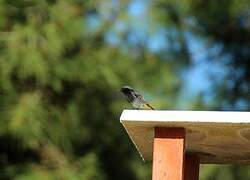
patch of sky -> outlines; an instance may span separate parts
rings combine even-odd
[[[245,99],[239,98],[239,100],[238,98],[234,104],[232,104],[227,102],[223,102],[222,105],[222,109],[220,110],[227,111],[249,111],[249,104]]]
[[[241,98],[237,100],[235,105],[235,109],[233,110],[247,111],[249,110],[249,104],[246,99],[241,99]]]
[[[191,59],[193,64],[200,62],[205,59],[207,55],[206,53],[207,49],[206,50],[205,45],[206,43],[204,38],[200,38],[194,35],[193,33],[189,32],[185,32],[185,38],[188,45],[188,49],[191,55]]]
[[[114,25],[114,29],[118,32],[124,32],[126,30],[127,26],[125,22],[121,21],[116,21]]]
[[[115,46],[120,44],[120,40],[119,37],[115,34],[116,33],[112,31],[108,31],[105,35],[105,39],[109,44],[114,45],[115,45]]]
[[[129,22],[128,24],[131,31],[135,31],[135,33],[142,33],[143,30],[143,33],[148,33],[149,29],[148,20],[147,16],[148,6],[149,5],[146,0],[133,0],[135,1],[131,1],[131,2],[128,6],[128,14],[130,18],[129,17]]]
[[[165,39],[166,35],[166,31],[164,29],[160,29],[154,33],[150,36],[148,37],[148,41],[147,46],[150,51],[156,53],[162,50],[166,49],[167,45],[166,38]]]
[[[186,41],[187,39],[188,48],[190,52],[193,65],[190,70],[191,75],[190,77],[190,81],[194,82],[195,86],[198,90],[204,90],[209,89],[209,86],[211,86],[211,81],[214,81],[209,77],[215,75],[216,75],[217,79],[218,80],[222,80],[226,77],[227,70],[225,65],[220,63],[229,58],[230,58],[230,56],[225,54],[221,54],[222,48],[220,44],[216,43],[214,43],[210,44],[209,40],[204,38],[198,37],[193,34],[189,32],[190,33],[186,33]],[[196,83],[196,82],[200,82],[201,83]]]
[[[147,33],[144,31],[139,29],[135,29],[129,33],[127,37],[127,40],[130,45],[139,45],[143,43],[147,37]]]
[[[146,0],[135,0],[131,2],[128,6],[128,13],[132,16],[136,17],[140,17],[145,16],[145,15],[147,11],[148,5],[148,1]]]
[[[149,27],[147,22],[147,18],[142,17],[146,14],[148,6],[147,1],[137,0],[135,0],[130,2],[127,8],[127,11],[129,18],[124,21],[121,20],[114,22],[114,25],[111,30],[107,33],[105,37],[107,42],[113,45],[119,45],[120,47],[124,47],[124,37],[121,36],[123,35],[127,36],[125,38],[129,46],[135,46],[140,45],[145,42],[148,36],[148,29]]]
[[[185,88],[188,93],[188,94],[199,93],[199,92],[209,88],[210,84],[206,76],[206,73],[208,69],[208,64],[204,62],[206,56],[207,56],[205,48],[204,50],[205,43],[203,39],[196,38],[192,33],[185,33],[185,36],[189,51],[191,55],[191,59],[193,64],[188,70],[184,72],[183,76],[185,84]],[[196,63],[199,62],[201,63]]]
[[[167,52],[168,51],[173,51],[171,50],[178,51],[181,47],[180,43],[177,39],[177,38],[179,35],[179,34],[175,28],[170,28],[172,27],[167,28],[163,28],[159,27],[158,30],[155,31],[148,36],[148,43],[147,48],[148,46],[149,51],[156,53],[162,52],[163,51]]]
[[[86,26],[90,32],[95,31],[100,27],[103,21],[100,19],[99,15],[96,14],[93,14],[89,15],[86,19]]]
[[[111,28],[105,35],[105,39],[107,42],[108,43],[112,45],[120,45],[122,48],[122,40],[121,40],[123,35],[127,30],[128,26],[125,22],[121,21],[118,21],[114,22],[114,24],[113,28]]]
[[[221,46],[218,44],[208,45],[210,42],[206,39],[199,37],[195,35],[188,31],[185,35],[189,51],[190,51],[192,62],[192,66],[188,69],[182,73],[184,85],[183,89],[181,93],[181,99],[187,99],[183,102],[186,102],[199,94],[203,94],[205,103],[209,104],[213,99],[214,95],[213,88],[214,82],[224,81],[227,73],[227,70],[224,65],[220,63],[220,59],[227,58],[231,58],[226,55],[219,55],[221,51]],[[185,108],[188,104],[179,105]],[[215,59],[210,59],[213,57]]]

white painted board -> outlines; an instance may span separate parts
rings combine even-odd
[[[121,123],[122,123],[143,159],[148,160],[152,160],[153,150],[154,128],[157,127],[182,127],[186,129],[186,153],[195,153],[199,155],[202,163],[224,163],[250,164],[250,112],[240,112],[218,111],[186,111],[150,110],[124,110],[120,118]]]

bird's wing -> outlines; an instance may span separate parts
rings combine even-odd
[[[135,91],[134,94],[135,98],[139,99],[141,102],[146,102],[143,96],[139,93]]]
[[[134,94],[136,98],[138,98],[141,102],[142,103],[143,103],[145,108],[148,109],[154,110],[154,108],[150,105],[149,105],[141,94],[135,91],[135,94]]]

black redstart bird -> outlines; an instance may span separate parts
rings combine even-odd
[[[149,109],[153,110],[155,109],[151,106],[145,101],[143,96],[137,91],[128,86],[123,86],[121,89],[121,91],[124,95],[129,103],[131,103],[133,107],[135,107],[137,109]]]

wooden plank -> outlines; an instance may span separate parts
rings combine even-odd
[[[198,155],[192,154],[186,154],[185,157],[185,162],[184,175],[184,179],[187,180],[198,180],[199,178],[199,167],[200,161]]]
[[[180,111],[158,110],[124,110],[120,118],[120,120],[144,160],[151,161],[153,156],[154,127],[182,127],[186,129],[185,142],[185,152],[198,154],[200,158],[200,163],[207,164],[211,163],[214,164],[250,164],[250,112],[207,111]]]
[[[185,136],[185,132],[184,128],[166,128],[156,127],[155,130],[153,153],[153,168],[152,179],[155,180],[183,180],[184,174],[184,158]]]

